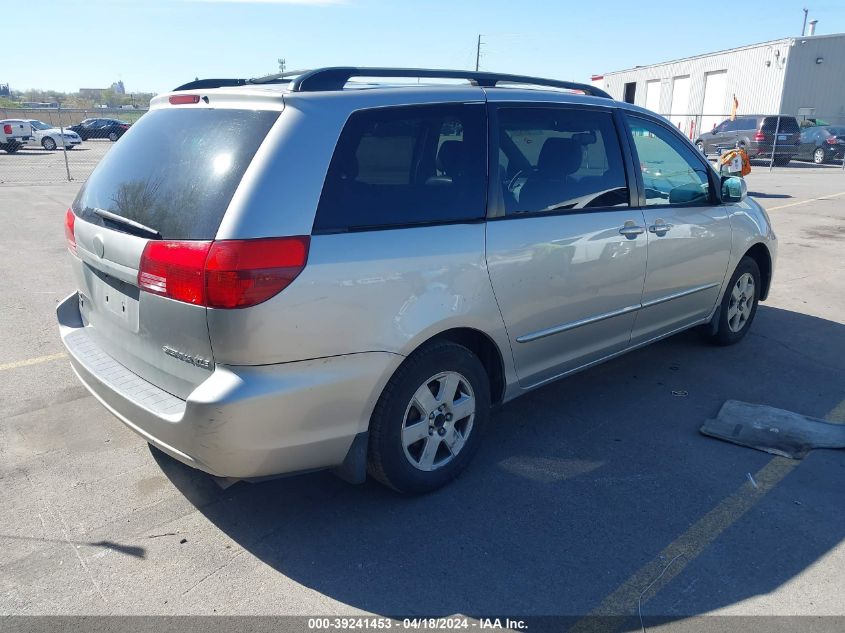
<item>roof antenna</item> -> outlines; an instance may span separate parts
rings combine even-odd
[[[804,7],[803,11],[804,15],[802,29],[802,37],[805,36],[806,28],[808,13],[808,9]]]

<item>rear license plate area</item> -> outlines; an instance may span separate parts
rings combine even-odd
[[[104,319],[112,323],[118,324],[123,328],[133,332],[138,332],[139,298],[139,288],[94,269],[89,269],[89,292],[87,298],[90,304],[86,313],[90,321]]]

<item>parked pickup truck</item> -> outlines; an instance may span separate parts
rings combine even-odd
[[[32,133],[32,125],[27,121],[18,119],[0,120],[0,148],[10,154],[16,152],[29,140]]]

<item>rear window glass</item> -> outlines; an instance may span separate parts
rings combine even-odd
[[[473,220],[484,217],[486,201],[486,138],[484,105],[479,104],[398,107],[360,111],[351,116],[340,137],[327,174],[314,225],[314,231],[332,232],[368,228]]]
[[[214,237],[233,194],[253,156],[280,112],[198,108],[154,110],[146,114],[113,146],[78,194],[73,206],[74,212],[84,220],[122,230],[128,230],[95,213],[97,209],[121,216],[159,232],[164,239],[210,239]]]
[[[764,118],[761,127],[761,131],[774,132],[776,129],[780,132],[798,132],[800,129],[797,119],[793,117],[779,117],[772,116]],[[778,124],[778,117],[780,120],[779,127]]]

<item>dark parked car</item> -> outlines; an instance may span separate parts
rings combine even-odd
[[[93,138],[107,138],[111,141],[117,141],[129,128],[131,124],[117,119],[101,118],[84,119],[81,123],[69,127],[69,129],[77,133],[83,141]]]
[[[837,158],[841,159],[845,153],[845,127],[835,126],[819,126],[806,128],[800,134],[798,153],[794,158],[805,160],[811,160],[817,164],[828,163]]]
[[[739,117],[734,120],[727,119],[718,125],[710,132],[703,132],[695,142],[700,151],[705,154],[720,154],[729,149],[742,146],[751,158],[769,158],[775,145],[775,164],[786,165],[798,151],[800,128],[796,118],[789,116],[771,116],[757,115]]]

